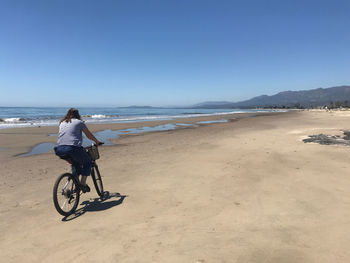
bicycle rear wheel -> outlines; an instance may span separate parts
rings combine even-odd
[[[98,195],[102,198],[104,194],[103,188],[103,184],[101,176],[97,165],[95,164],[92,168],[91,172],[91,176],[95,187]]]
[[[54,185],[53,192],[53,199],[55,207],[58,212],[59,213],[64,216],[68,216],[74,213],[78,205],[79,201],[80,193],[80,189],[73,178],[73,175],[69,173],[65,173],[58,177]]]

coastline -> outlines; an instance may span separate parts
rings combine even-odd
[[[80,108],[81,112],[81,116],[87,124],[98,124],[121,123],[125,123],[151,121],[158,121],[197,117],[206,117],[240,113],[263,112],[280,111],[284,111],[286,110],[272,109],[218,109],[164,108],[145,108],[141,107],[115,108],[98,108],[91,107],[93,108]],[[62,117],[66,114],[67,108],[58,107],[6,107],[0,107],[0,130],[8,128],[23,128],[45,126],[56,126]]]
[[[0,129],[0,146],[3,150],[0,153],[0,160],[8,158],[17,157],[28,153],[36,146],[42,143],[51,143],[55,144],[57,140],[57,136],[50,136],[50,134],[56,134],[58,130],[57,126],[39,126],[35,127],[26,127],[6,128]],[[114,131],[116,130],[137,129],[143,127],[151,127],[170,124],[182,124],[203,126],[208,124],[202,123],[196,124],[199,122],[206,122],[224,120],[231,121],[243,118],[276,114],[282,114],[285,112],[256,112],[252,113],[240,113],[216,115],[180,118],[166,120],[148,121],[144,121],[125,123],[111,123],[91,124],[87,124],[89,129],[94,133],[106,130],[110,130]],[[176,126],[176,129],[187,129],[192,127],[181,126]],[[122,138],[129,135],[121,135]]]
[[[230,122],[205,125],[195,128],[123,136],[117,139],[115,146],[99,148],[101,157],[98,161],[105,188],[112,197],[102,202],[98,201],[96,191],[82,195],[77,215],[63,220],[53,207],[51,192],[55,179],[64,172],[69,172],[69,166],[52,154],[41,154],[23,158],[13,157],[2,160],[0,187],[0,257],[8,262],[35,262],[42,261],[83,262],[95,261],[112,262],[300,262],[322,263],[335,262],[349,262],[350,231],[348,227],[350,215],[350,187],[348,154],[350,147],[345,146],[304,143],[302,139],[313,134],[337,135],[350,128],[348,112],[300,111],[243,118]],[[97,126],[94,131],[106,128]]]

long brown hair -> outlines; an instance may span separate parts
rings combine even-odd
[[[81,117],[78,110],[75,108],[70,108],[65,116],[61,119],[60,123],[64,122],[64,121],[68,123],[69,121],[70,123],[72,118],[81,120]]]

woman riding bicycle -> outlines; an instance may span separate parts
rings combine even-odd
[[[82,146],[82,133],[83,131],[87,138],[93,141],[98,145],[102,144],[89,130],[85,124],[82,120],[78,110],[74,108],[71,108],[60,122],[59,127],[58,139],[57,143],[58,145],[55,149],[56,155],[60,157],[63,156],[69,156],[73,162],[82,166],[81,172],[82,176],[81,180],[82,190],[84,192],[89,192],[90,190],[89,186],[86,183],[87,176],[89,176],[91,171],[92,160],[91,159]]]

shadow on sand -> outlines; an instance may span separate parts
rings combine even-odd
[[[106,210],[119,205],[123,202],[127,195],[122,195],[119,193],[110,193],[106,191],[105,190],[103,198],[97,198],[84,201],[80,204],[84,206],[75,211],[75,213],[69,216],[62,218],[62,221],[70,221],[75,219],[87,212],[96,212]],[[109,199],[113,199],[116,198],[116,200],[111,200]]]

